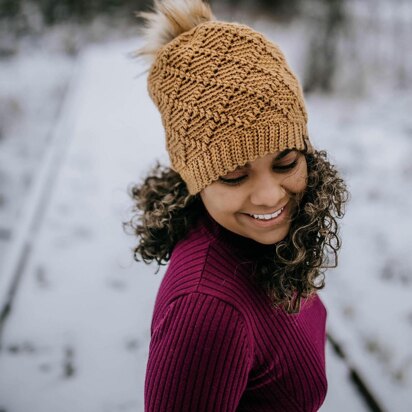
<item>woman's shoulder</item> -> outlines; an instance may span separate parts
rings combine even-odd
[[[154,326],[173,307],[177,304],[182,305],[187,300],[197,299],[212,307],[229,308],[237,313],[244,319],[248,318],[249,307],[253,304],[253,292],[243,277],[241,269],[221,257],[218,239],[209,238],[207,242],[201,242],[204,238],[200,235],[197,242],[181,242],[171,259],[167,270],[161,283],[156,299],[153,318]]]
[[[160,290],[164,289],[173,294],[196,292],[201,292],[219,296],[222,289],[226,289],[236,276],[238,269],[235,257],[230,254],[230,251],[224,250],[224,246],[220,243],[219,239],[212,236],[205,231],[201,228],[197,231],[193,231],[184,239],[178,242],[172,253]]]

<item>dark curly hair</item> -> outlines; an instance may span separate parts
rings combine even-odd
[[[308,178],[306,190],[301,194],[294,195],[297,206],[293,214],[289,233],[283,240],[277,243],[272,253],[257,257],[254,263],[253,275],[262,286],[274,306],[282,305],[288,313],[299,312],[301,299],[310,295],[324,287],[324,269],[337,266],[337,253],[341,246],[337,219],[343,217],[345,204],[349,197],[346,185],[334,166],[329,162],[325,151],[315,151],[311,153],[304,152],[308,169]],[[185,183],[177,172],[156,162],[156,164],[141,184],[134,184],[127,190],[134,203],[132,210],[132,218],[127,222],[123,222],[124,229],[130,228],[133,235],[137,235],[139,242],[133,250],[135,260],[149,263],[154,260],[159,264],[158,269],[169,260],[174,247],[178,241],[186,235],[202,211],[200,194],[190,195]],[[333,263],[329,263],[332,255]]]

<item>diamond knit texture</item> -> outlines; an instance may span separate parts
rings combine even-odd
[[[307,114],[301,87],[279,47],[248,26],[242,24],[217,21],[209,21],[198,25],[192,29],[179,35],[159,50],[149,72],[148,89],[150,96],[160,111],[166,136],[166,147],[173,167],[186,183],[189,193],[194,195],[220,177],[243,165],[267,154],[288,149],[313,150],[307,131]]]

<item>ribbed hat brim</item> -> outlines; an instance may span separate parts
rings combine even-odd
[[[243,165],[267,154],[288,149],[305,150],[305,139],[308,135],[307,126],[303,123],[281,122],[277,121],[275,122],[261,123],[259,122],[252,126],[244,129],[235,134],[217,140],[216,144],[211,145],[191,162],[187,164],[185,168],[180,171],[181,176],[186,182],[189,193],[193,195],[199,192],[205,187],[222,176],[235,169],[239,166]]]

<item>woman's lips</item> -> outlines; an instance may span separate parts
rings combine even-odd
[[[282,223],[286,220],[288,213],[287,214],[289,207],[289,203],[287,203],[281,210],[283,211],[277,216],[271,219],[267,220],[261,219],[257,219],[252,216],[248,215],[250,214],[245,214],[245,215],[250,223],[251,222],[254,226],[266,228],[278,225]]]

